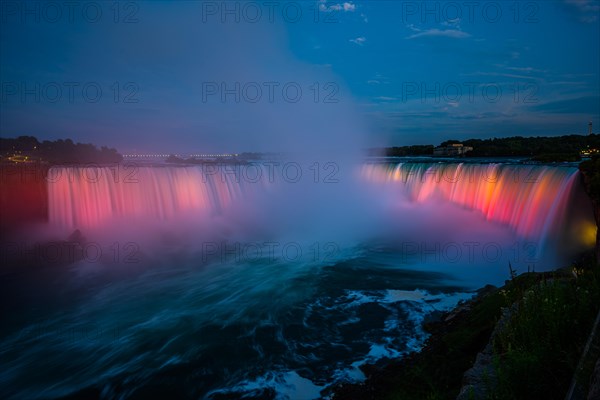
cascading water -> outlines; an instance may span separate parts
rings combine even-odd
[[[368,181],[392,184],[411,200],[420,203],[425,203],[437,197],[483,214],[488,220],[508,225],[519,235],[538,240],[543,243],[548,236],[565,226],[565,217],[568,210],[574,184],[578,178],[578,172],[575,168],[523,165],[495,164],[457,164],[401,163],[399,164],[368,164],[363,167],[362,174]]]
[[[123,174],[111,167],[97,168],[53,167],[48,174],[49,224],[69,232],[78,227],[90,242],[99,241],[102,246],[84,245],[91,249],[108,251],[109,257],[89,257],[70,266],[36,270],[33,278],[41,281],[34,301],[10,285],[13,316],[27,316],[5,324],[0,345],[0,370],[1,398],[48,398],[95,393],[102,398],[178,397],[183,398],[316,398],[328,394],[335,383],[362,380],[360,365],[418,350],[427,336],[420,325],[430,312],[449,309],[485,283],[500,283],[508,277],[507,259],[444,253],[468,243],[471,250],[485,248],[487,242],[513,251],[515,239],[554,242],[573,235],[572,226],[592,220],[591,212],[577,202],[577,169],[528,165],[406,163],[361,165],[348,184],[331,185],[292,183],[274,179],[264,166],[240,173],[216,173],[211,166],[143,166]],[[127,245],[132,237],[139,243],[134,265],[119,261],[115,245]],[[352,241],[342,243],[334,236],[320,243],[319,231],[345,236],[348,230],[358,230]],[[266,244],[276,252],[248,255],[243,248],[255,250]],[[226,246],[226,252],[205,260],[205,252]],[[254,230],[256,224],[279,225],[275,231]],[[441,243],[442,257],[432,256],[433,242]],[[581,209],[583,217],[572,218],[572,208]],[[527,268],[526,262],[513,263],[513,267]],[[305,257],[293,257],[299,249]],[[536,269],[545,267],[539,259]]]
[[[273,182],[266,179],[268,172],[262,169],[251,178],[239,173],[215,173],[214,169],[201,166],[186,167],[142,167],[136,170],[134,176],[118,178],[111,167],[95,168],[91,173],[84,168],[56,168],[50,171],[49,196],[50,223],[72,228],[90,228],[110,220],[134,217],[165,220],[186,213],[209,215],[222,212],[236,202],[247,203],[259,193],[263,194]],[[519,235],[544,242],[547,237],[562,227],[572,194],[572,188],[578,177],[577,169],[566,167],[533,166],[498,164],[463,164],[401,163],[397,164],[364,164],[359,175],[367,183],[393,185],[405,200],[420,203],[441,199],[480,213],[488,220],[507,225]]]
[[[240,179],[235,174],[219,173],[208,173],[209,169],[202,167],[136,167],[121,176],[111,167],[78,168],[74,167],[57,167],[49,171],[49,217],[51,223],[69,227],[90,228],[116,218],[136,217],[167,220],[184,212],[201,213],[209,213],[220,212],[236,201],[248,200],[259,186],[264,190],[265,180],[251,182],[247,179]]]
[[[164,219],[188,210],[219,210],[247,196],[248,187],[258,186],[232,174],[207,174],[202,167],[139,167],[134,178],[116,179],[112,168],[95,168],[91,174],[88,168],[64,167],[50,171],[49,187],[50,217],[51,222],[71,226],[91,226],[111,217],[141,216]],[[500,164],[400,164],[368,164],[363,167],[362,174],[368,181],[401,183],[412,200],[423,203],[436,194],[441,195],[444,199],[483,213],[489,219],[508,224],[523,234],[541,234],[541,225],[568,201],[569,192],[577,173],[571,168],[513,166]]]

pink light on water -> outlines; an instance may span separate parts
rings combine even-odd
[[[440,201],[453,203],[482,214],[486,219],[510,226],[518,235],[543,241],[550,232],[560,229],[569,205],[573,185],[578,176],[577,169],[560,167],[496,164],[459,164],[406,163],[402,164],[364,164],[359,172],[363,181],[351,186],[340,186],[339,206],[343,209],[345,190],[372,190],[373,196],[384,197],[393,201],[422,204]],[[230,210],[245,213],[243,205],[252,204],[254,195],[267,192],[264,178],[258,182],[250,182],[233,174],[206,174],[200,166],[171,167],[139,167],[134,182],[116,178],[111,168],[100,168],[90,177],[82,167],[54,167],[50,175],[60,177],[48,183],[49,217],[52,224],[73,228],[95,227],[115,218],[121,221],[130,219],[169,220],[182,216],[187,219],[197,217],[201,224],[204,217]],[[301,200],[283,210],[291,214],[298,211],[293,207],[309,207]],[[337,207],[338,203],[318,203],[311,203],[315,207]],[[377,207],[367,196],[364,207]],[[341,220],[356,217],[351,209]],[[319,188],[308,185],[301,190],[315,190]],[[445,217],[442,215],[432,215],[432,219]],[[270,213],[267,205],[263,212]],[[468,229],[467,225],[456,229]]]
[[[488,220],[499,222],[510,226],[519,234],[527,237],[544,238],[553,224],[559,223],[565,212],[573,184],[577,177],[577,171],[572,168],[494,164],[406,164],[368,164],[363,166],[361,173],[364,178],[369,181],[394,187],[406,198],[413,202],[424,203],[436,198],[451,202],[482,213]]]
[[[111,168],[96,168],[91,178],[84,168],[76,167],[56,167],[50,176],[59,177],[48,183],[49,199],[49,216],[52,223],[69,227],[93,227],[115,218],[134,218],[167,219],[187,213],[200,214],[215,212],[228,208],[235,201],[244,197],[248,189],[243,183],[237,182],[235,176],[226,174],[212,175],[205,174],[200,167],[142,167],[137,170],[134,179],[116,179]]]

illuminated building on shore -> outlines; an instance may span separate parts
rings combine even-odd
[[[451,145],[435,147],[433,156],[463,156],[468,152],[473,150],[473,147],[469,146],[465,146],[459,143],[451,144]]]

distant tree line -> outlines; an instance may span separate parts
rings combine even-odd
[[[457,140],[449,140],[442,142],[441,146],[461,143],[465,146],[473,147],[472,151],[466,153],[466,157],[500,157],[509,156],[536,157],[542,159],[554,159],[559,158],[570,159],[578,157],[580,151],[589,148],[600,149],[600,135],[594,134],[590,135],[568,135],[556,137],[524,137],[518,136],[502,138]],[[434,145],[414,145],[412,146],[391,147],[380,149],[369,149],[369,155],[395,156],[420,156],[433,155]]]
[[[3,160],[16,155],[27,156],[29,160],[45,162],[50,164],[73,163],[108,163],[119,162],[123,159],[122,155],[118,153],[116,149],[103,146],[99,148],[92,144],[88,143],[76,143],[69,139],[60,139],[53,141],[45,140],[41,142],[35,137],[31,136],[21,136],[17,138],[0,138],[0,154]]]
[[[600,148],[600,135],[568,135],[556,137],[523,137],[517,136],[504,138],[482,139],[471,139],[460,142],[467,146],[471,146],[475,149],[467,154],[468,157],[510,156],[538,156],[552,154],[579,154],[580,151],[589,148]]]
[[[409,156],[429,156],[433,155],[434,145],[413,145],[411,146],[407,146],[393,147],[381,149],[370,149],[368,154],[375,156],[375,155],[380,156],[396,157]]]

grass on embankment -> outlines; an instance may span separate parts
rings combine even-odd
[[[495,368],[498,378],[498,385],[490,394],[490,399],[564,399],[600,306],[600,274],[598,268],[582,265],[572,267],[572,276],[567,278],[547,279],[529,287],[521,287],[506,296],[510,300],[518,300],[518,307],[494,341]],[[581,380],[589,381],[589,374]]]

